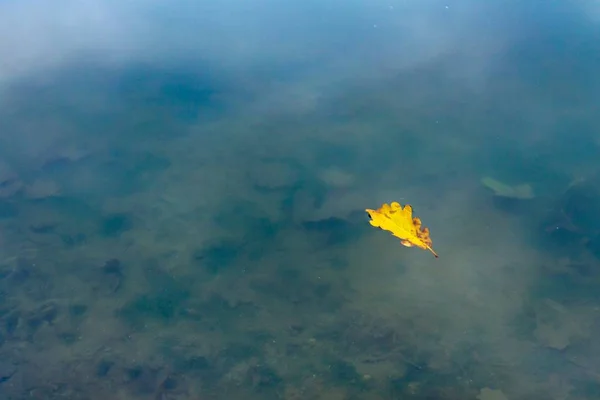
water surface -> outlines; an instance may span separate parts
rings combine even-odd
[[[85,2],[50,7],[30,0],[0,4],[0,59],[0,119],[0,397],[15,399],[511,399],[593,399],[599,397],[600,215],[598,112],[600,35],[598,13],[592,3],[554,4],[539,1],[447,2],[273,2]],[[439,259],[420,249],[402,247],[391,235],[371,227],[363,210],[394,201],[411,204],[431,233]],[[499,197],[480,182],[488,176],[510,186],[529,184],[535,195],[531,200]]]

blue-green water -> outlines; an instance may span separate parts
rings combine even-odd
[[[71,2],[52,6],[28,0],[0,2],[0,399],[266,399],[579,400],[600,398],[600,116],[600,10],[593,2],[439,1],[177,2]],[[405,247],[388,233],[371,227],[364,211],[392,201],[411,204],[430,232],[439,260],[422,249]],[[481,182],[488,176],[508,186],[503,197]]]

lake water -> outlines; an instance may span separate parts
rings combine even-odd
[[[147,399],[151,400],[260,399],[584,400],[600,398],[600,10],[596,2],[498,1],[240,1],[69,1],[54,5],[26,0],[0,2],[0,399]],[[404,247],[396,236],[371,226],[365,211],[394,201],[411,206],[430,232],[438,259],[425,249]]]

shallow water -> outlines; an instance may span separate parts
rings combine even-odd
[[[0,4],[0,37],[0,117],[0,399],[480,399],[595,399],[600,395],[600,295],[600,189],[599,172],[600,14],[592,2],[559,5],[536,1],[454,2],[236,2],[84,2],[52,7],[26,1]],[[371,227],[363,210],[394,201],[411,204],[430,232],[439,260],[421,249],[404,247],[388,233]],[[480,182],[488,176],[512,187],[529,183],[535,195],[531,200],[500,197]]]

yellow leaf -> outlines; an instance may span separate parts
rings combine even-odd
[[[370,224],[375,227],[388,231],[401,240],[401,244],[407,247],[418,247],[425,250],[429,250],[437,259],[438,255],[432,248],[432,242],[428,228],[423,228],[420,218],[412,218],[412,206],[407,204],[403,208],[398,202],[393,202],[389,204],[384,203],[378,210],[366,209],[370,219]]]

